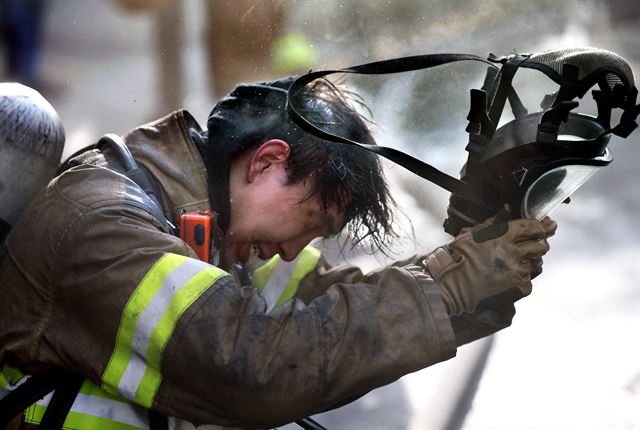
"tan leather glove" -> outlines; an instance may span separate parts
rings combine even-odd
[[[542,271],[542,256],[550,249],[546,239],[554,234],[557,226],[555,222],[548,218],[542,221],[525,219],[514,220],[502,225],[503,230],[496,234],[498,224],[491,218],[483,223],[463,230],[453,241],[435,250],[426,260],[424,264],[436,282],[451,316],[474,312],[482,301],[516,289],[516,294],[511,296],[513,301],[530,294],[532,288],[531,279]],[[492,234],[484,234],[491,229]]]

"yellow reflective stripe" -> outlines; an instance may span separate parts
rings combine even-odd
[[[299,256],[293,273],[289,280],[285,289],[276,303],[275,308],[294,297],[297,290],[302,279],[315,268],[320,258],[321,254],[321,251],[311,246],[306,246]]]
[[[3,365],[0,369],[0,387],[4,387],[6,385],[15,385],[19,381],[25,376],[20,370],[12,366],[8,365]]]
[[[147,370],[144,375],[135,396],[135,401],[140,404],[151,406],[153,399],[161,381],[160,367],[163,351],[173,332],[179,318],[204,292],[220,278],[229,274],[216,267],[210,266],[201,271],[191,278],[175,295],[167,311],[156,325],[151,335],[151,342],[147,351]]]
[[[272,258],[253,272],[252,277],[253,283],[263,294],[267,303],[267,311],[269,311],[294,297],[302,279],[315,268],[321,256],[321,252],[317,249],[311,246],[307,246],[301,252],[295,260],[291,262],[285,262],[277,255]]]
[[[116,347],[102,377],[102,388],[112,393],[117,393],[146,407],[150,407],[161,380],[160,368],[162,353],[174,330],[178,320],[187,308],[220,278],[229,275],[222,270],[199,260],[175,254],[167,253],[155,263],[135,290],[124,309],[117,337]]]
[[[110,399],[122,402],[129,402],[123,398],[112,394],[104,390],[95,384],[88,380],[85,380],[80,388],[79,393],[84,394]]]
[[[173,254],[166,254],[159,259],[147,273],[130,298],[124,309],[117,335],[115,348],[102,377],[102,388],[116,395],[118,384],[125,371],[131,356],[131,345],[137,321],[142,312],[151,300],[163,281],[170,272],[184,262],[188,257],[176,255],[173,259]]]
[[[259,267],[252,272],[252,277],[253,285],[262,292],[269,278],[278,264],[281,260],[280,256],[276,254],[264,264]]]
[[[21,371],[14,367],[7,365],[3,365],[0,369],[0,400],[6,396],[15,389],[29,377],[25,375]]]
[[[64,430],[86,430],[90,429],[119,430],[146,430],[150,427],[146,426],[141,427],[119,422],[113,421],[109,419],[71,411],[67,416],[61,428]],[[26,423],[39,425],[45,413],[47,406],[39,405],[33,405],[25,411],[24,415]]]
[[[147,358],[149,348],[153,346],[152,335],[156,326],[165,314],[171,307],[172,302],[177,292],[186,285],[191,278],[201,271],[211,267],[206,263],[196,259],[189,258],[169,273],[163,280],[152,299],[139,317],[135,329],[132,346],[132,355],[118,385],[118,392],[126,398],[139,401],[137,392],[148,369]],[[147,407],[146,401],[152,402],[152,398],[147,398],[143,404]],[[210,284],[202,285],[204,291]],[[219,269],[213,268],[217,274]],[[164,348],[164,344],[160,347]]]
[[[123,399],[109,394],[90,381],[84,380],[79,392],[63,425],[62,429],[111,429],[115,430],[148,429],[148,410]],[[25,411],[25,421],[32,424],[39,424],[53,395],[49,394]]]

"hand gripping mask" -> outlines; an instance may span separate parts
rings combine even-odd
[[[482,90],[471,90],[471,108],[468,118],[469,143],[466,148],[469,154],[460,175],[463,181],[477,185],[484,207],[454,194],[450,198],[445,230],[455,235],[461,228],[481,222],[505,205],[509,206],[514,217],[542,219],[563,202],[568,202],[569,197],[597,171],[613,161],[608,145],[612,133],[625,138],[637,127],[635,121],[639,106],[635,106],[637,94],[631,69],[626,61],[614,53],[595,48],[579,48],[529,55],[515,54],[500,58],[489,58],[502,65],[501,70],[489,69]],[[541,71],[561,87],[556,93],[545,95],[541,102],[541,111],[528,114],[511,83],[517,68],[528,68]],[[598,106],[598,117],[572,112],[579,106],[579,102],[593,86],[599,86],[591,93]],[[515,119],[495,129],[507,100],[510,105]],[[620,124],[611,127],[612,108],[619,108],[623,111]]]
[[[399,58],[336,70],[312,72],[297,79],[289,88],[288,111],[293,121],[309,132],[326,140],[360,146],[383,156],[451,192],[448,216],[444,223],[445,231],[455,236],[462,227],[478,224],[508,205],[513,217],[542,219],[572,194],[599,169],[613,161],[607,146],[612,134],[625,138],[637,127],[635,120],[640,110],[640,105],[636,105],[637,91],[631,69],[627,62],[615,53],[595,48],[576,48],[533,54],[514,54],[498,58],[490,54],[488,59],[466,54],[438,54]],[[392,148],[362,144],[323,130],[296,110],[296,93],[309,82],[333,73],[382,74],[412,71],[464,60],[482,61],[489,65],[482,89],[472,89],[467,131],[469,135],[468,158],[460,173],[460,179],[454,178],[424,162]],[[560,86],[558,92],[542,97],[541,111],[528,114],[511,83],[515,74],[522,67],[540,71]],[[591,93],[598,106],[598,117],[572,112],[579,105],[578,101],[594,86],[599,86]],[[498,123],[508,100],[515,119],[498,128]],[[615,107],[622,110],[621,122],[612,128],[610,115]]]

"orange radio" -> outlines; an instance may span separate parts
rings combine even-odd
[[[179,217],[179,237],[189,245],[196,253],[201,260],[214,265],[219,265],[219,247],[221,235],[216,229],[217,213],[209,210],[202,210],[204,211],[186,212],[181,213]]]

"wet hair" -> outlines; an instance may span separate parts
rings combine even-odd
[[[220,201],[222,183],[228,192],[228,167],[235,156],[246,149],[254,148],[271,139],[282,139],[289,144],[291,151],[287,166],[288,184],[295,184],[310,181],[311,190],[307,198],[319,195],[325,210],[335,205],[345,213],[345,228],[354,246],[359,244],[372,251],[388,252],[390,240],[396,237],[394,229],[394,203],[389,191],[378,156],[361,148],[327,141],[320,139],[301,129],[291,120],[286,112],[286,92],[294,78],[287,78],[278,81],[256,84],[240,85],[217,104],[208,119],[208,148],[204,156],[209,174],[210,188],[215,187],[213,199]],[[297,110],[328,131],[362,143],[375,144],[368,122],[355,108],[356,104],[364,105],[358,95],[326,80],[320,79],[310,84],[297,94],[295,101]]]
[[[371,152],[358,147],[322,140],[302,130],[296,126],[287,125],[296,136],[288,141],[292,150],[288,165],[288,175],[290,183],[297,183],[312,178],[311,194],[320,195],[324,208],[335,205],[343,210],[347,221],[345,226],[355,244],[362,243],[366,239],[373,249],[387,250],[391,239],[395,236],[393,228],[394,204],[381,168],[379,158]],[[375,144],[368,121],[354,109],[354,103],[366,108],[357,94],[335,85],[328,80],[320,79],[310,84],[296,99],[300,101],[300,113],[309,118],[318,117],[314,122],[326,130],[358,142],[369,144]]]

